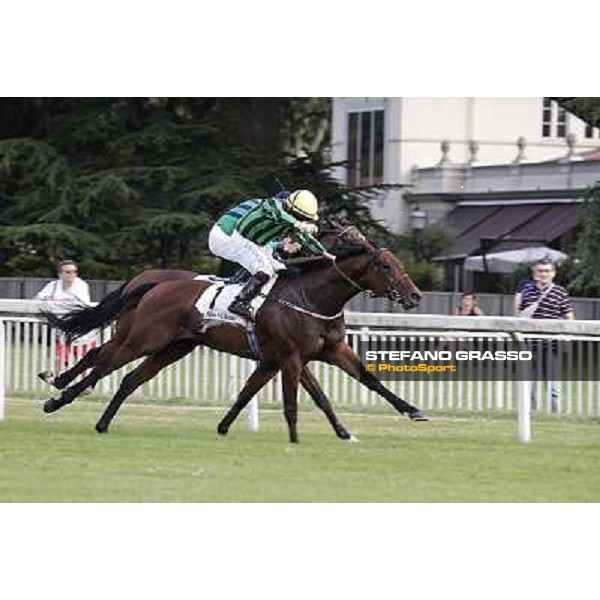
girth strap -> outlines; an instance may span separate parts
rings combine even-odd
[[[249,320],[245,328],[245,334],[248,345],[255,359],[259,362],[263,360],[263,356],[260,347],[254,323]]]

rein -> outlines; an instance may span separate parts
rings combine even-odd
[[[343,309],[334,315],[325,315],[311,311],[286,300],[279,298],[272,298],[266,297],[266,300],[271,300],[278,303],[299,313],[307,315],[321,320],[332,321],[342,317],[344,313]],[[342,270],[337,264],[335,260],[331,264],[336,272],[345,280],[361,292],[368,292],[368,291],[346,274]],[[380,253],[387,249],[383,248],[371,253],[370,261],[375,260]],[[304,259],[297,259],[300,261]]]
[[[343,309],[335,315],[325,315],[311,311],[310,311],[290,302],[283,299],[277,298],[267,298],[265,299],[274,301],[295,311],[321,320],[332,321],[337,319],[341,317],[344,313]]]
[[[313,256],[296,258],[291,258],[280,260],[286,266],[295,266],[325,261],[327,259],[322,255],[317,256]]]
[[[266,297],[266,300],[271,300],[297,312],[303,314],[322,320],[328,321],[332,321],[342,317],[344,313],[343,309],[334,315],[325,315],[311,311],[286,300],[279,298],[272,298]],[[353,287],[360,292],[373,295],[373,293],[362,286],[340,268],[335,260],[330,263],[338,275]],[[289,266],[324,260],[322,256],[296,259],[289,259],[283,262]],[[381,253],[385,252],[388,248],[380,248],[368,250],[369,264],[377,260]],[[347,227],[338,233],[336,242],[346,234],[350,229],[357,229],[352,225]],[[393,289],[392,285],[388,283],[387,291],[390,295],[399,293]]]
[[[364,288],[341,270],[337,264],[334,260],[332,264],[338,274],[344,279],[361,292],[366,292],[365,288]]]

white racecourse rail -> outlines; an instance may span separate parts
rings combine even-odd
[[[464,317],[399,313],[373,313],[347,312],[348,342],[355,348],[359,339],[386,339],[410,344],[422,340],[483,340],[501,349],[507,340],[522,341],[531,338],[549,338],[562,342],[564,352],[558,352],[562,367],[570,376],[558,382],[559,390],[556,413],[600,417],[600,321],[563,321],[523,319],[504,317]],[[38,316],[40,307],[49,308],[48,303],[24,300],[0,300],[0,395],[0,419],[4,416],[4,397],[12,395],[48,397],[51,390],[35,375],[40,371],[54,368],[56,334]],[[518,438],[523,441],[530,440],[530,407],[531,385],[537,386],[538,411],[551,412],[549,381],[508,381],[493,379],[488,381],[433,382],[395,381],[384,384],[408,402],[426,410],[441,409],[448,411],[518,411]],[[167,401],[181,399],[204,404],[231,404],[254,367],[254,362],[203,348],[199,348],[136,391],[137,397]],[[314,362],[314,373],[335,406],[354,406],[365,409],[386,402],[334,367]],[[280,379],[278,376],[262,390],[258,397],[259,403],[266,405],[281,402]],[[100,381],[99,392],[106,395],[114,394],[123,375],[133,369],[137,362]],[[249,428],[257,428],[257,404],[249,412]],[[110,328],[99,334],[100,341],[110,338]],[[301,402],[310,401],[302,391]],[[478,365],[479,369],[492,368]]]

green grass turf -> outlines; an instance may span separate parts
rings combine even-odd
[[[392,414],[341,414],[343,423],[361,440],[358,444],[344,443],[335,438],[321,414],[313,410],[299,414],[300,446],[287,444],[287,428],[280,411],[262,411],[260,433],[245,432],[245,415],[224,439],[216,435],[215,426],[224,409],[189,407],[126,405],[117,417],[109,435],[97,435],[92,428],[105,404],[87,401],[69,406],[50,416],[43,415],[40,403],[19,398],[8,401],[6,421],[0,422],[0,502],[113,502],[117,501],[182,502],[392,501],[397,502],[600,502],[600,423],[597,419],[547,418],[534,419],[532,444],[522,445],[515,441],[516,424],[513,418],[488,416],[455,417],[435,413],[430,423],[415,423]]]

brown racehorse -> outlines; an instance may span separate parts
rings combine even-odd
[[[284,410],[288,424],[291,442],[296,442],[297,390],[303,366],[310,360],[320,360],[337,365],[388,400],[399,411],[416,420],[427,419],[422,413],[390,392],[373,376],[365,371],[358,358],[344,340],[343,304],[360,291],[368,290],[401,302],[409,309],[419,301],[419,293],[391,251],[376,248],[365,240],[354,228],[348,228],[337,236],[336,263],[322,263],[295,277],[281,276],[257,317],[257,332],[265,359],[246,385],[246,397],[242,393],[236,404],[219,425],[219,432],[225,433],[232,420],[254,393],[280,368],[283,373]],[[134,314],[134,320],[126,339],[100,351],[96,366],[83,380],[64,391],[60,398],[48,400],[44,407],[47,412],[51,412],[74,400],[83,390],[114,370],[142,356],[149,357],[126,377],[96,427],[99,432],[106,431],[123,400],[140,385],[154,376],[159,370],[183,356],[199,343],[246,357],[252,357],[243,332],[239,327],[225,324],[203,331],[200,315],[195,308],[195,301],[210,283],[199,281],[174,281],[161,284],[145,294]]]
[[[133,324],[135,309],[142,296],[159,283],[169,281],[193,280],[197,273],[189,271],[167,270],[149,270],[137,275],[106,298],[96,307],[87,307],[83,309],[77,309],[69,315],[76,318],[77,327],[83,327],[83,317],[92,315],[88,327],[81,331],[80,336],[110,322],[108,305],[116,317],[116,328],[113,338],[101,346],[88,351],[84,357],[72,367],[55,377],[48,379],[46,372],[39,374],[42,379],[57,389],[63,390],[82,373],[96,365],[101,351],[105,351],[125,340]],[[324,413],[335,433],[341,440],[352,440],[353,436],[347,430],[336,415],[330,401],[307,364],[302,370],[300,383],[319,409]],[[263,371],[260,367],[251,376],[238,397],[238,402],[247,397],[246,404],[278,371],[272,372],[270,376],[262,380],[256,376],[258,370],[262,376]],[[68,314],[65,319],[49,313],[45,313],[51,324],[67,333],[72,332],[68,327]],[[198,344],[186,346],[178,346],[173,350],[181,353],[172,355],[179,359],[192,352]],[[102,325],[97,325],[98,313],[93,310],[102,311]],[[256,390],[248,396],[249,390]]]
[[[109,294],[95,307],[78,308],[64,316],[58,316],[51,313],[44,313],[51,325],[61,329],[70,340],[107,325],[116,319],[114,339],[99,347],[92,349],[74,366],[55,377],[48,378],[49,372],[40,373],[41,379],[60,390],[66,388],[76,377],[96,364],[101,350],[109,345],[114,346],[126,339],[133,322],[134,312],[143,295],[156,285],[165,281],[192,280],[198,275],[193,271],[179,270],[162,270],[157,269],[143,271]],[[304,366],[301,373],[300,383],[321,411],[322,410],[339,439],[348,440],[354,439],[339,420],[335,413],[327,396],[308,367]],[[248,396],[249,391],[255,389],[257,393],[278,371],[272,372],[269,377],[264,378],[264,369],[258,368],[259,373],[249,378],[248,382],[239,394],[238,405],[243,399],[247,405],[253,395]],[[346,226],[334,221],[328,221],[329,229],[321,230],[321,241],[326,248],[336,244],[340,228]],[[288,263],[302,264],[303,259],[296,259]],[[195,346],[190,346],[187,353],[192,352]]]
[[[41,311],[52,326],[61,330],[69,341],[97,329],[103,328],[116,320],[115,337],[122,340],[126,338],[133,322],[133,313],[143,295],[158,284],[166,281],[191,280],[197,276],[196,272],[184,270],[151,269],[141,272],[107,295],[96,307],[79,307],[62,316],[45,311]],[[79,375],[95,365],[100,351],[100,346],[89,351],[77,364],[55,377],[46,372],[38,374],[42,379],[59,390],[63,389]],[[329,229],[321,229],[321,242],[328,250],[337,243],[340,230],[348,225],[333,219],[327,221]]]

